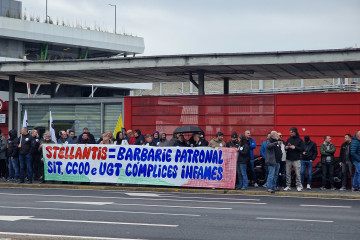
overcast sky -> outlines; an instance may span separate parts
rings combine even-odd
[[[80,23],[91,27],[95,25],[114,31],[114,8],[107,4],[117,4],[117,31],[140,36],[145,39],[145,55],[156,55],[206,53],[249,52],[296,50],[329,49],[352,47],[360,47],[360,0],[219,0],[78,0],[48,0],[48,14],[53,19],[73,23]],[[45,18],[45,6],[46,0],[22,0],[26,14]]]

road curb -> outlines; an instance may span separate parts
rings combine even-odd
[[[171,192],[188,193],[211,194],[220,194],[243,195],[254,195],[292,197],[317,198],[360,199],[360,194],[356,193],[347,193],[345,192],[340,194],[338,193],[327,193],[295,192],[289,192],[279,191],[275,193],[269,193],[264,191],[258,190],[236,190],[216,189],[186,188],[164,187],[140,186],[114,186],[84,185],[62,184],[24,184],[4,183],[0,183],[0,187],[5,188],[21,188],[58,189],[68,189],[91,190],[104,190],[127,191],[137,191],[160,192]]]

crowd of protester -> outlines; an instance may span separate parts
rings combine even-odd
[[[19,137],[16,129],[10,130],[8,139],[0,132],[0,175],[3,180],[22,183],[30,183],[34,180],[44,181],[44,167],[42,155],[42,148],[44,144],[104,144],[127,145],[138,145],[158,147],[223,147],[234,148],[237,152],[237,189],[247,190],[250,181],[255,188],[259,187],[259,182],[256,175],[254,163],[255,161],[254,150],[257,146],[255,140],[251,137],[251,133],[248,129],[242,134],[232,133],[230,141],[225,143],[223,139],[224,133],[218,132],[215,137],[208,142],[203,132],[195,133],[187,140],[182,133],[174,134],[170,140],[166,133],[156,131],[152,134],[143,135],[139,129],[118,131],[114,137],[111,131],[102,134],[97,141],[87,128],[83,128],[83,133],[76,137],[75,132],[71,129],[59,131],[58,139],[51,139],[51,134],[47,130],[43,135],[43,139],[39,137],[38,131],[34,128],[29,134],[28,129],[23,127]],[[334,172],[335,164],[339,163],[343,176],[341,190],[346,190],[348,172],[351,177],[351,191],[359,191],[360,183],[360,130],[352,137],[350,133],[345,135],[345,141],[340,148],[340,158],[335,158],[336,147],[331,141],[331,136],[324,136],[324,141],[318,149],[317,144],[306,135],[302,141],[296,127],[291,127],[290,136],[285,142],[281,133],[274,131],[267,134],[267,140],[262,143],[260,152],[265,161],[266,175],[266,183],[262,185],[271,193],[280,190],[279,186],[283,185],[284,192],[291,190],[292,179],[291,174],[293,168],[295,173],[296,191],[302,191],[305,185],[305,176],[307,176],[306,183],[306,188],[311,190],[313,165],[320,151],[321,156],[322,184],[321,190],[325,190],[329,179],[331,190],[336,190],[334,182]]]

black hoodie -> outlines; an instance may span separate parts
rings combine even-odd
[[[300,156],[301,154],[304,150],[304,144],[303,140],[298,136],[300,135],[295,135],[297,136],[293,136],[287,139],[285,146],[294,145],[296,149],[292,149],[288,148],[286,154],[286,159],[292,161],[300,160],[301,159]]]
[[[13,157],[17,158],[19,155],[19,150],[18,146],[20,142],[20,140],[17,136],[17,131],[14,129],[10,130],[9,132],[8,147],[7,152],[7,156],[9,157]]]

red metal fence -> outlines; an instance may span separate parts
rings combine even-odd
[[[175,128],[185,125],[199,125],[205,132],[208,141],[219,131],[225,133],[225,141],[229,140],[232,132],[243,133],[246,129],[250,130],[258,146],[254,154],[259,154],[260,145],[266,138],[266,133],[274,129],[283,133],[285,140],[289,135],[289,128],[293,126],[297,127],[301,136],[309,135],[318,145],[322,144],[324,135],[330,135],[338,150],[336,156],[339,154],[339,148],[344,139],[346,133],[354,134],[356,130],[360,130],[360,93],[302,93],[298,94],[277,94],[255,95],[222,95],[190,96],[159,96],[125,97],[125,128],[130,129],[140,128],[144,134],[154,132],[155,130],[172,134]]]

